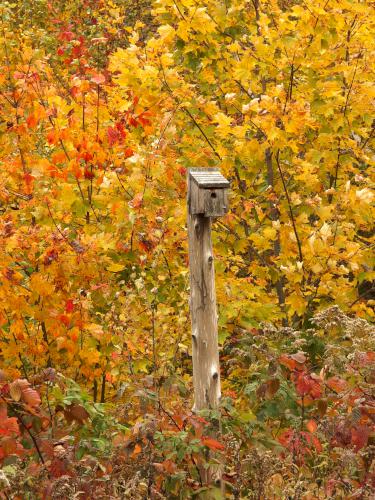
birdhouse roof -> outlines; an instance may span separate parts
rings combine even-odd
[[[196,170],[190,169],[190,175],[191,179],[197,183],[198,187],[203,188],[229,188],[230,184],[228,180],[221,174],[219,170],[204,169],[200,170]]]

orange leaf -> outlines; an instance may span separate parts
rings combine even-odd
[[[30,114],[27,118],[26,120],[28,127],[32,129],[35,128],[38,123],[38,120],[36,116],[32,114]]]
[[[134,457],[135,457],[142,451],[142,447],[137,443],[134,448],[133,452],[131,456]]]
[[[307,422],[306,427],[307,428],[309,432],[314,433],[317,429],[317,424],[315,420],[312,419]]]
[[[129,157],[133,156],[134,153],[132,149],[133,148],[127,147],[124,152],[125,156],[125,158],[129,158]]]
[[[344,391],[348,388],[348,385],[346,381],[337,376],[334,376],[327,380],[327,386],[331,389],[335,391],[336,393],[340,393]]]
[[[293,370],[296,368],[297,364],[295,360],[291,359],[288,355],[284,354],[279,357],[279,363],[287,367],[288,369]]]
[[[212,450],[219,450],[221,451],[225,449],[224,445],[212,438],[204,437],[202,437],[201,442],[202,440],[202,444]]]

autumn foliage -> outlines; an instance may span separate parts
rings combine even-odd
[[[191,498],[193,494],[205,498],[372,498],[374,487],[375,360],[373,243],[374,99],[374,19],[372,2],[357,0],[307,1],[245,0],[64,1],[28,0],[0,5],[0,498]],[[231,182],[230,212],[213,225],[223,388],[221,410],[193,414],[186,220],[186,171],[191,166],[218,167]],[[223,467],[223,487],[203,484],[198,470],[207,464]],[[221,429],[218,439],[211,436],[212,425]]]

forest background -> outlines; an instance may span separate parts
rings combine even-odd
[[[223,498],[222,488],[202,482],[201,467],[221,465],[226,498],[371,498],[374,493],[375,356],[373,243],[374,101],[374,2],[357,0],[240,0],[70,1],[27,0],[1,3],[0,84],[0,498]],[[217,166],[231,182],[230,212],[213,225],[222,371],[222,397],[220,410],[193,415],[186,219],[186,169]],[[221,434],[212,438],[210,426],[220,420]]]

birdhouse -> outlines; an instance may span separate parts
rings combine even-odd
[[[189,193],[189,210],[192,215],[202,215],[205,217],[219,217],[225,215],[228,211],[228,195],[230,184],[228,180],[221,174],[219,170],[214,168],[198,169],[189,169],[189,182],[190,186]]]

